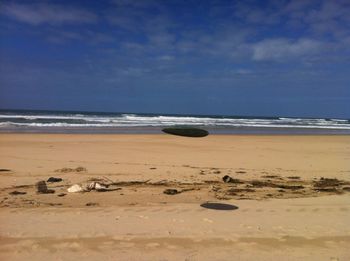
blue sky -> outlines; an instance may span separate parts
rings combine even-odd
[[[0,7],[0,108],[138,112],[276,116],[333,117],[350,118],[350,4],[349,0],[241,1],[177,1],[173,0],[153,1],[112,0],[98,1],[28,1],[2,1]]]

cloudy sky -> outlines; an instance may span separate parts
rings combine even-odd
[[[0,108],[138,112],[278,116],[333,117],[350,118],[350,0],[313,0],[229,1],[173,0],[159,1],[155,0],[53,1],[0,1]]]

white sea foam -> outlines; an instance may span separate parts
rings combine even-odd
[[[212,127],[239,128],[259,127],[260,128],[272,128],[323,129],[350,130],[350,124],[348,120],[340,119],[317,119],[295,118],[282,117],[280,118],[241,118],[219,117],[206,117],[184,116],[150,115],[124,114],[95,114],[53,114],[15,114],[0,114],[0,128],[12,127],[60,127],[73,128],[77,127],[81,128],[116,127],[155,127],[179,125],[202,126]]]

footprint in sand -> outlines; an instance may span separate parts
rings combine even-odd
[[[167,245],[166,248],[173,250],[179,248],[175,245]]]
[[[143,212],[147,210],[148,209],[142,208],[138,208],[140,209],[136,209],[135,212]]]
[[[178,209],[167,209],[166,212],[174,212]]]
[[[182,219],[172,219],[173,222],[177,222],[182,223],[185,221]]]
[[[135,246],[135,244],[131,242],[121,242],[120,241],[119,246],[127,248],[130,248]]]
[[[206,218],[201,219],[205,222],[209,223],[213,223],[213,220],[211,220],[207,218]]]
[[[151,247],[152,248],[161,246],[160,245],[160,244],[156,242],[154,242],[146,244],[146,247]]]

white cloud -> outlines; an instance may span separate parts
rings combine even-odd
[[[159,57],[158,56],[158,60],[165,61],[171,61],[175,59],[175,57],[173,56],[168,55],[164,55]]]
[[[10,3],[2,6],[2,13],[15,20],[33,25],[48,24],[54,25],[67,24],[76,24],[93,23],[97,21],[97,16],[93,13],[83,9],[62,6],[58,5],[48,4],[20,4]]]
[[[299,58],[303,56],[307,56],[312,55],[320,51],[324,43],[309,39],[300,39],[297,41],[293,41],[286,39],[281,38],[279,39],[267,39],[252,45],[252,49],[253,53],[252,59],[256,61],[283,61],[288,59]]]
[[[252,71],[247,69],[238,69],[233,71],[234,74],[243,75],[252,74]]]

